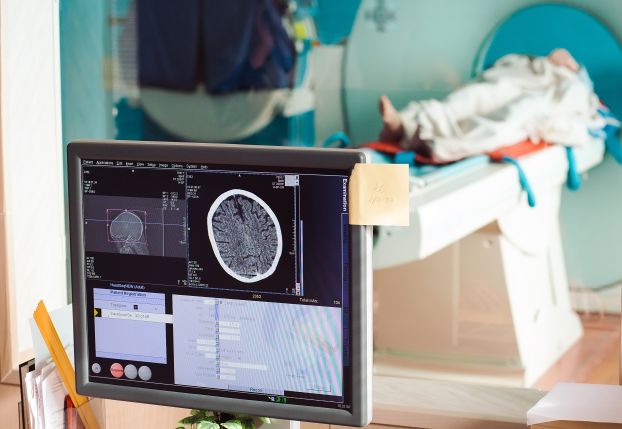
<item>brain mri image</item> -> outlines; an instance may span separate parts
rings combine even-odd
[[[207,215],[207,224],[209,239],[216,258],[226,273],[237,280],[246,283],[253,283],[267,278],[275,272],[282,252],[283,242],[280,225],[274,212],[263,200],[253,193],[238,189],[233,189],[222,194],[214,201]]]
[[[109,234],[110,238],[116,245],[119,252],[125,254],[139,254],[143,255],[148,254],[146,245],[143,239],[145,232],[145,225],[142,219],[135,213],[127,210],[119,213],[113,218],[109,225]]]

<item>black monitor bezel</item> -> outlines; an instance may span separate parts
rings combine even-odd
[[[371,227],[351,225],[351,264],[352,405],[352,412],[346,410],[266,402],[125,386],[116,386],[88,381],[88,351],[84,243],[81,172],[83,159],[204,163],[249,166],[334,169],[339,170],[352,170],[355,164],[367,162],[366,153],[356,150],[349,150],[198,143],[82,140],[69,143],[67,149],[70,247],[76,375],[76,386],[78,393],[89,396],[178,407],[205,409],[265,416],[293,420],[301,420],[352,426],[364,426],[371,421],[371,310]]]

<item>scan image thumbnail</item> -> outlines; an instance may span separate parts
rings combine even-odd
[[[109,240],[115,244],[119,252],[123,254],[135,254],[144,255],[148,254],[145,231],[146,226],[145,222],[146,212],[142,211],[120,210],[111,209],[107,211],[107,218],[109,219],[108,230]]]
[[[273,211],[263,200],[253,193],[238,189],[233,189],[222,194],[214,201],[207,215],[207,224],[209,239],[216,258],[226,273],[238,280],[245,283],[253,283],[267,278],[274,273],[282,252],[283,242],[281,230],[277,217]]]
[[[96,252],[116,254],[171,257],[182,258],[186,257],[186,224],[185,219],[186,213],[184,201],[175,202],[165,201],[161,198],[143,198],[120,196],[96,195],[85,195],[83,200],[84,214],[85,249],[90,252]]]

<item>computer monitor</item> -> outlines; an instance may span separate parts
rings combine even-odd
[[[371,228],[348,224],[348,180],[355,164],[367,162],[361,151],[209,144],[105,141],[81,141],[68,144],[69,209],[77,391],[83,395],[149,403],[356,426],[368,424],[371,412]]]

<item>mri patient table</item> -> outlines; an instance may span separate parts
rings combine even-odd
[[[521,163],[533,186],[537,201],[535,209],[528,207],[514,167],[503,164],[482,164],[429,187],[412,189],[410,197],[410,228],[379,227],[374,250],[376,314],[375,325],[376,368],[380,373],[401,375],[405,365],[413,375],[444,377],[485,380],[512,385],[532,385],[582,334],[581,324],[571,305],[561,242],[559,223],[560,195],[565,184],[568,167],[564,148],[552,147],[523,158]],[[579,172],[586,172],[603,160],[603,143],[595,142],[576,153]]]

